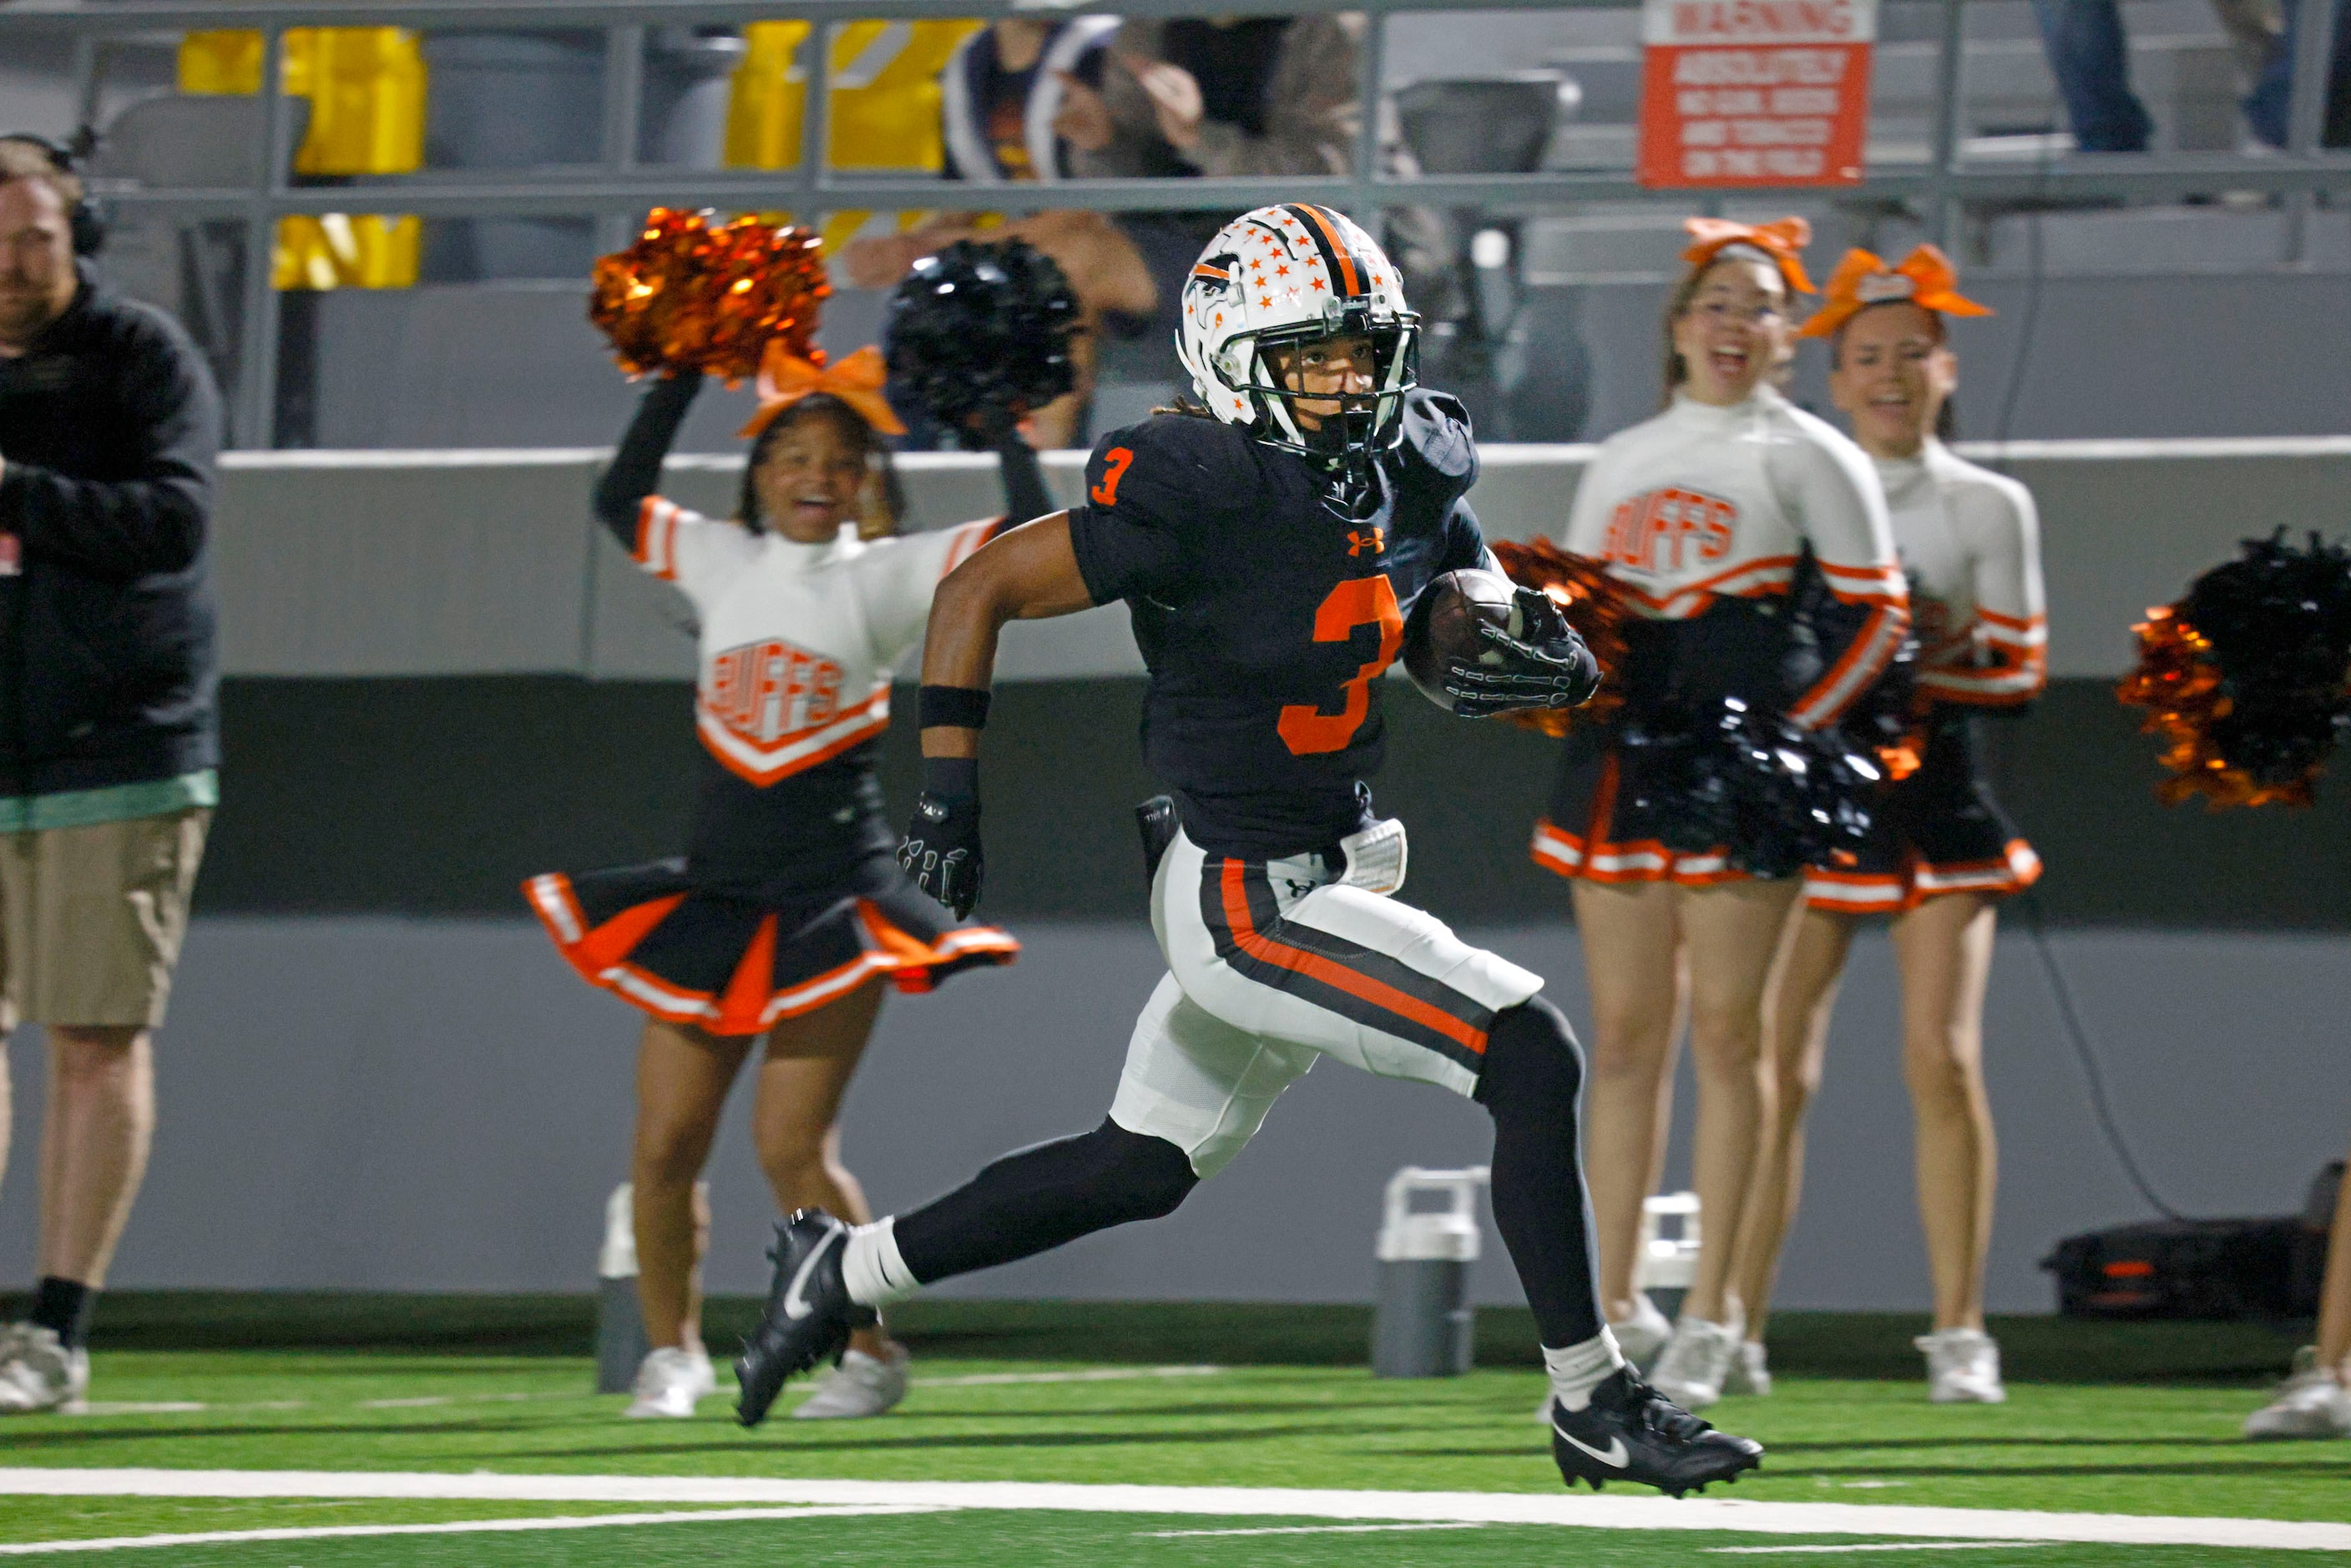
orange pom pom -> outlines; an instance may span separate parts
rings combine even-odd
[[[831,293],[818,235],[806,227],[775,227],[749,215],[718,225],[715,213],[654,208],[636,242],[624,251],[598,258],[588,316],[611,341],[620,366],[630,374],[692,370],[723,378],[729,386],[757,374],[767,343],[780,338],[798,357],[821,365],[824,355],[813,346],[820,301]]]
[[[1526,542],[1495,541],[1489,545],[1507,575],[1516,583],[1543,591],[1560,602],[1566,620],[1582,637],[1602,669],[1602,681],[1594,695],[1577,708],[1533,710],[1502,715],[1507,720],[1553,737],[1564,736],[1574,724],[1606,725],[1624,702],[1621,667],[1626,651],[1623,625],[1627,612],[1620,588],[1600,562],[1568,552],[1546,538]]]
[[[2265,783],[2228,760],[2214,733],[2215,723],[2231,716],[2235,705],[2223,688],[2223,676],[2211,643],[2173,606],[2150,609],[2147,620],[2133,627],[2140,649],[2136,667],[2117,686],[2120,702],[2149,710],[2141,732],[2158,736],[2165,745],[2159,760],[2168,776],[2157,784],[2158,798],[2168,806],[2201,795],[2209,810],[2277,804],[2307,806],[2313,803],[2316,768],[2278,783]]]

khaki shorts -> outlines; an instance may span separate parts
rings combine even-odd
[[[78,827],[0,834],[0,1029],[26,1021],[72,1026],[156,1027],[162,1021],[212,811],[192,807],[171,814]]]

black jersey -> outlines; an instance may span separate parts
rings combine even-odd
[[[1126,600],[1151,679],[1143,727],[1145,763],[1175,792],[1187,835],[1209,852],[1264,858],[1329,846],[1366,822],[1368,793],[1357,787],[1379,768],[1384,747],[1378,678],[1400,652],[1405,617],[1434,577],[1486,560],[1482,534],[1464,498],[1478,472],[1467,414],[1454,398],[1420,390],[1404,400],[1401,441],[1371,468],[1376,494],[1347,495],[1343,476],[1209,418],[1165,414],[1102,437],[1087,464],[1087,503],[1070,514],[1077,563],[1096,602]]]

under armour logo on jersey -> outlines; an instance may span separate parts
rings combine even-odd
[[[1385,529],[1374,527],[1367,529],[1351,529],[1346,536],[1349,541],[1348,554],[1352,557],[1358,557],[1367,550],[1374,555],[1384,552]]]

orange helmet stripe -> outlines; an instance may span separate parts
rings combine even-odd
[[[1332,220],[1334,215],[1311,204],[1291,204],[1287,210],[1304,216],[1320,232],[1327,263],[1331,263],[1335,283],[1343,284],[1343,296],[1352,298],[1365,292],[1353,257]]]

